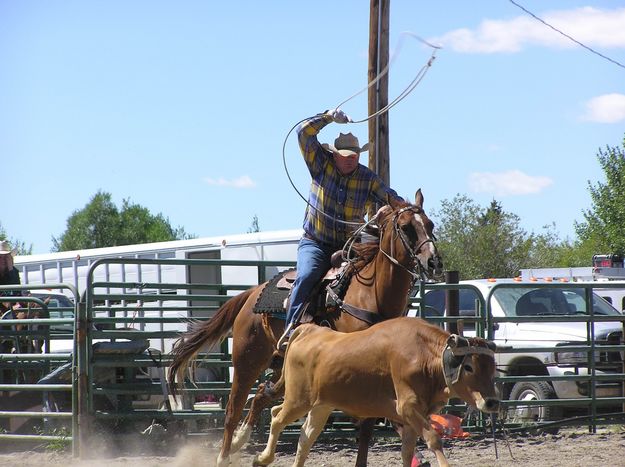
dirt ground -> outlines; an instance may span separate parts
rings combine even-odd
[[[590,435],[585,428],[563,430],[556,435],[509,435],[507,440],[499,439],[494,444],[492,439],[475,436],[462,440],[445,440],[445,452],[452,465],[467,467],[508,466],[530,466],[534,467],[603,465],[608,466],[625,465],[625,426],[610,426]],[[45,451],[41,452],[31,451],[0,454],[0,466],[40,467],[45,466],[106,467],[130,466],[135,467],[180,467],[213,466],[220,440],[210,440],[202,439],[192,444],[188,443],[169,455],[137,454],[117,457],[115,453],[107,452],[94,453],[95,459],[81,461],[63,453]],[[306,465],[312,466],[345,467],[354,465],[357,450],[353,440],[330,441],[317,441]],[[401,465],[399,440],[394,439],[376,441],[370,450],[369,465],[389,467]],[[279,467],[291,466],[296,446],[294,442],[280,443],[274,466]],[[264,446],[260,444],[252,444],[245,449],[240,458],[241,466],[251,466],[254,455],[262,450]],[[433,454],[424,449],[424,458],[436,465]]]

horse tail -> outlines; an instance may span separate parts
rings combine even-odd
[[[194,359],[203,347],[211,347],[220,342],[227,336],[239,312],[247,300],[256,288],[251,288],[231,298],[222,305],[211,319],[204,321],[196,321],[192,323],[191,329],[182,335],[175,344],[172,350],[173,360],[168,373],[168,385],[170,393],[175,396],[177,392],[177,385],[182,385],[190,362]]]

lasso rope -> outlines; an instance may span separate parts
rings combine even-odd
[[[426,41],[415,34],[410,32],[401,32],[400,39],[392,58],[387,65],[366,87],[344,100],[335,107],[337,109],[364,92],[377,83],[382,77],[388,73],[393,62],[399,55],[405,37],[411,37],[419,41],[433,49],[431,56],[423,67],[418,72],[415,77],[399,95],[384,107],[362,119],[353,121],[350,123],[363,123],[388,111],[409,95],[423,79],[434,61],[437,50],[441,48]],[[311,205],[308,200],[297,188],[291,177],[287,166],[286,157],[286,145],[289,137],[295,128],[308,119],[308,117],[299,121],[293,125],[285,137],[282,148],[283,165],[289,182],[297,194],[306,203],[308,207],[314,209],[321,214],[331,220],[341,224],[359,227],[364,224],[360,222],[353,222],[337,219],[321,210]],[[375,220],[376,216],[363,225],[365,225]]]

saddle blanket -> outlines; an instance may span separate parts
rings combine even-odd
[[[295,269],[290,269],[285,271],[280,272],[269,281],[261,293],[254,307],[253,312],[260,314],[266,314],[281,319],[286,319],[286,312],[284,305],[291,288],[279,287],[277,285],[283,278],[287,274]]]

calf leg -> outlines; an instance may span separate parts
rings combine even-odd
[[[417,432],[410,426],[406,425],[401,431],[402,448],[401,449],[402,463],[404,467],[409,467],[411,466],[414,455],[415,448],[418,436]]]
[[[449,463],[443,453],[442,442],[439,436],[433,428],[426,417],[427,409],[425,405],[419,403],[414,392],[409,391],[398,397],[397,410],[399,414],[405,423],[404,432],[409,427],[422,437],[431,451],[433,451],[440,467],[448,467]],[[403,437],[402,439],[402,457],[404,452]]]
[[[432,429],[430,424],[426,421],[425,427],[422,431],[421,435],[430,450],[433,451],[440,466],[445,467],[450,466],[443,452],[443,448],[441,439],[437,432],[433,429]]]
[[[269,436],[266,446],[262,453],[256,456],[253,462],[253,466],[265,466],[270,464],[275,459],[275,451],[280,434],[287,425],[304,416],[310,407],[308,406],[299,405],[295,407],[286,400],[280,405],[274,406],[271,411],[272,417]]]
[[[300,467],[304,466],[305,461],[309,454],[311,447],[323,429],[334,407],[320,405],[312,408],[308,414],[307,418],[301,429],[295,461],[293,465],[295,467]]]

